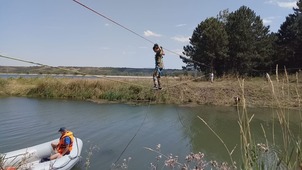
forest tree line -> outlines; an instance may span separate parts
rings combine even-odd
[[[297,8],[293,8],[293,14],[289,14],[281,25],[279,30],[275,33],[269,31],[269,26],[265,26],[260,16],[257,16],[255,12],[246,6],[242,6],[237,10],[233,12],[226,10],[222,11],[215,17],[208,18],[201,22],[195,29],[190,39],[189,45],[183,47],[185,57],[180,56],[185,64],[194,64],[194,67],[203,72],[208,73],[213,72],[218,76],[229,74],[253,76],[257,76],[274,71],[277,65],[279,69],[285,69],[291,73],[302,70],[302,0],[297,1],[297,2]]]

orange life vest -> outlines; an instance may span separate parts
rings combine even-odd
[[[74,139],[73,133],[71,131],[67,131],[64,133],[65,134],[61,136],[59,142],[57,146],[57,151],[61,154],[62,154],[67,146],[64,141],[65,137],[69,137],[71,140],[71,142],[68,149],[69,151],[70,152],[71,152]]]

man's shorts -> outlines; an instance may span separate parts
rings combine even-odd
[[[161,77],[163,68],[156,67],[153,74],[155,76],[158,78],[160,78]]]

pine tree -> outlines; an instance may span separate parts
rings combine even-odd
[[[230,13],[228,17],[228,21],[226,25],[226,29],[229,36],[229,48],[230,62],[228,63],[232,69],[233,73],[237,73],[241,75],[245,75],[246,74],[251,75],[255,75],[260,73],[265,69],[269,67],[271,58],[271,53],[273,49],[272,44],[272,38],[269,32],[269,26],[264,26],[260,16],[256,16],[255,12],[245,6],[241,6],[237,11]]]
[[[286,21],[282,24],[277,34],[278,38],[277,43],[276,41],[278,51],[278,55],[275,56],[275,64],[277,64],[281,66],[287,67],[288,71],[293,72],[294,72],[302,67],[302,0],[300,0],[296,3],[298,8],[294,8],[294,14],[290,14],[286,17]]]
[[[192,36],[190,39],[190,45],[184,46],[184,54],[194,60],[198,62],[197,65],[199,66],[200,70],[206,72],[204,73],[215,72],[219,76],[223,74],[226,66],[226,61],[228,57],[227,53],[228,51],[228,41],[227,34],[224,28],[224,24],[216,18],[211,17],[200,23],[194,31]]]

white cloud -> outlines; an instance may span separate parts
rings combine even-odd
[[[176,25],[176,27],[182,27],[187,25],[185,24],[180,24]]]
[[[270,4],[274,4],[275,1],[273,0],[267,0],[269,1],[265,1],[265,3]]]
[[[264,2],[268,4],[273,4],[278,6],[282,8],[290,8],[297,7],[296,2],[297,4],[297,0],[286,1],[282,0],[284,1],[272,0],[268,0]]]
[[[271,24],[276,17],[268,17],[263,19],[263,23],[264,25],[268,25]]]
[[[265,25],[269,25],[271,22],[272,24],[272,20],[267,19],[263,19],[263,24]]]
[[[279,7],[286,8],[290,8],[297,7],[296,3],[298,2],[294,1],[292,2],[277,2],[277,4]]]
[[[161,37],[162,35],[155,33],[149,30],[145,31],[144,30],[144,35],[147,37],[153,36],[156,37]]]
[[[187,36],[189,37],[179,36],[175,36],[170,39],[172,39],[179,42],[185,43],[189,43],[189,38],[191,37]]]

